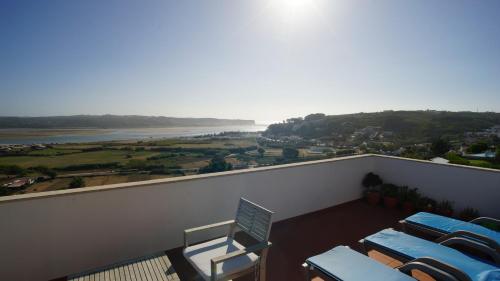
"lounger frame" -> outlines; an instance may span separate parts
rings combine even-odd
[[[448,281],[471,281],[471,279],[464,273],[458,269],[450,265],[429,257],[424,257],[409,261],[398,267],[393,270],[397,270],[411,277],[412,277],[412,270],[419,270],[431,276],[437,280]],[[314,272],[324,280],[332,279],[338,281],[350,281],[348,280],[342,280],[332,277],[324,272],[319,268],[305,262],[302,264],[305,280],[310,281],[311,279],[311,272]],[[371,258],[368,255],[367,258]]]
[[[407,233],[409,232],[407,231],[419,231],[434,237],[440,237],[444,235],[449,234],[448,233],[440,231],[436,229],[434,229],[413,223],[410,222],[406,220],[400,220],[399,222],[403,231]],[[478,224],[485,223],[492,223],[500,225],[500,220],[488,217],[480,217],[475,219],[468,221],[468,223]]]
[[[399,254],[393,251],[387,250],[382,247],[378,247],[371,243],[366,243],[364,238],[359,241],[367,256],[369,251],[374,250],[385,255],[392,257],[406,264],[413,262],[419,262],[423,260],[427,261],[429,263],[433,266],[446,272],[450,274],[458,280],[461,281],[472,281],[468,275],[458,268],[449,264],[443,263],[437,260],[430,257],[423,257],[415,259],[410,259],[407,257]],[[469,241],[464,242],[468,243]]]
[[[420,232],[431,236],[437,244],[438,243],[452,247],[460,245],[470,248],[491,258],[496,264],[500,264],[500,245],[495,241],[486,236],[467,231],[459,231],[448,233],[429,228],[424,226],[409,222],[405,220],[399,222],[404,233],[412,234]],[[499,222],[495,219],[486,217],[482,217],[468,222],[470,223],[483,222]]]

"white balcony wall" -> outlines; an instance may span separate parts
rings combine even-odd
[[[361,178],[372,169],[373,157],[363,156],[330,160],[302,163],[217,174],[135,183],[8,197],[0,199],[0,280],[46,280],[60,277],[147,254],[181,246],[183,239],[183,229],[233,218],[239,197],[245,197],[275,211],[274,221],[289,218],[360,198],[362,193]]]
[[[384,181],[400,185],[407,185],[412,188],[417,187],[421,193],[434,199],[441,200],[448,200],[453,201],[456,214],[466,207],[472,207],[478,209],[482,215],[500,218],[500,171],[496,170],[471,167],[447,164],[439,164],[426,161],[413,160],[401,158],[385,156],[376,156],[374,159],[374,171],[381,176]]]
[[[370,170],[380,174],[385,181],[417,188],[426,195],[440,200],[445,199],[454,201],[457,211],[468,205],[478,209],[485,215],[500,217],[500,171],[434,163],[391,157],[366,155],[355,157],[350,157],[215,174],[61,191],[6,197],[0,198],[0,280],[46,280],[60,277],[147,254],[182,246],[183,229],[233,218],[239,197],[243,196],[276,212],[274,221],[282,220],[360,198],[362,189],[360,183],[363,176]]]

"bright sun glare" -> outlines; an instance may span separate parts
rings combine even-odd
[[[306,20],[308,18],[312,15],[316,5],[315,0],[273,0],[272,2],[273,8],[284,22],[290,24],[295,23]]]

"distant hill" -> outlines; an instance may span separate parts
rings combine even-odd
[[[401,139],[410,142],[416,142],[429,141],[433,139],[445,136],[463,136],[463,133],[469,131],[480,131],[491,127],[495,125],[500,125],[500,113],[486,112],[481,113],[469,112],[427,111],[386,111],[374,113],[362,113],[339,115],[312,114],[302,118],[292,118],[283,123],[273,124],[269,126],[263,135],[274,136],[289,136],[294,135],[306,138],[314,138],[327,137],[340,134],[343,135],[351,134],[356,130],[371,126],[381,127],[384,131],[391,131]]]
[[[123,116],[117,115],[76,115],[72,116],[31,117],[0,117],[0,129],[17,128],[30,128],[43,129],[66,128],[149,128],[172,127],[189,127],[212,126],[234,126],[253,125],[256,123],[252,120],[227,119],[205,118],[180,118],[156,116],[149,116],[127,115]]]

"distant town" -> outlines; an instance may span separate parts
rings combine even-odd
[[[495,114],[473,115],[476,121],[486,117],[489,122],[472,122],[470,126],[452,113],[427,112],[385,112],[374,115],[361,114],[339,117],[314,114],[301,118],[293,118],[277,124],[270,125],[267,130],[260,132],[226,132],[201,136],[164,139],[128,140],[86,143],[20,144],[0,145],[0,196],[93,186],[241,169],[249,169],[258,167],[371,153],[426,160],[438,163],[447,163],[495,169],[500,169],[500,122]],[[418,125],[412,125],[408,116],[419,116]],[[442,118],[448,123],[444,132],[435,128],[445,128],[439,123]],[[461,131],[468,126],[474,129]],[[364,123],[380,123],[371,126]],[[425,122],[437,124],[433,127]],[[450,116],[458,119],[451,121]],[[422,131],[418,126],[426,128]],[[407,117],[401,119],[401,114]]]

